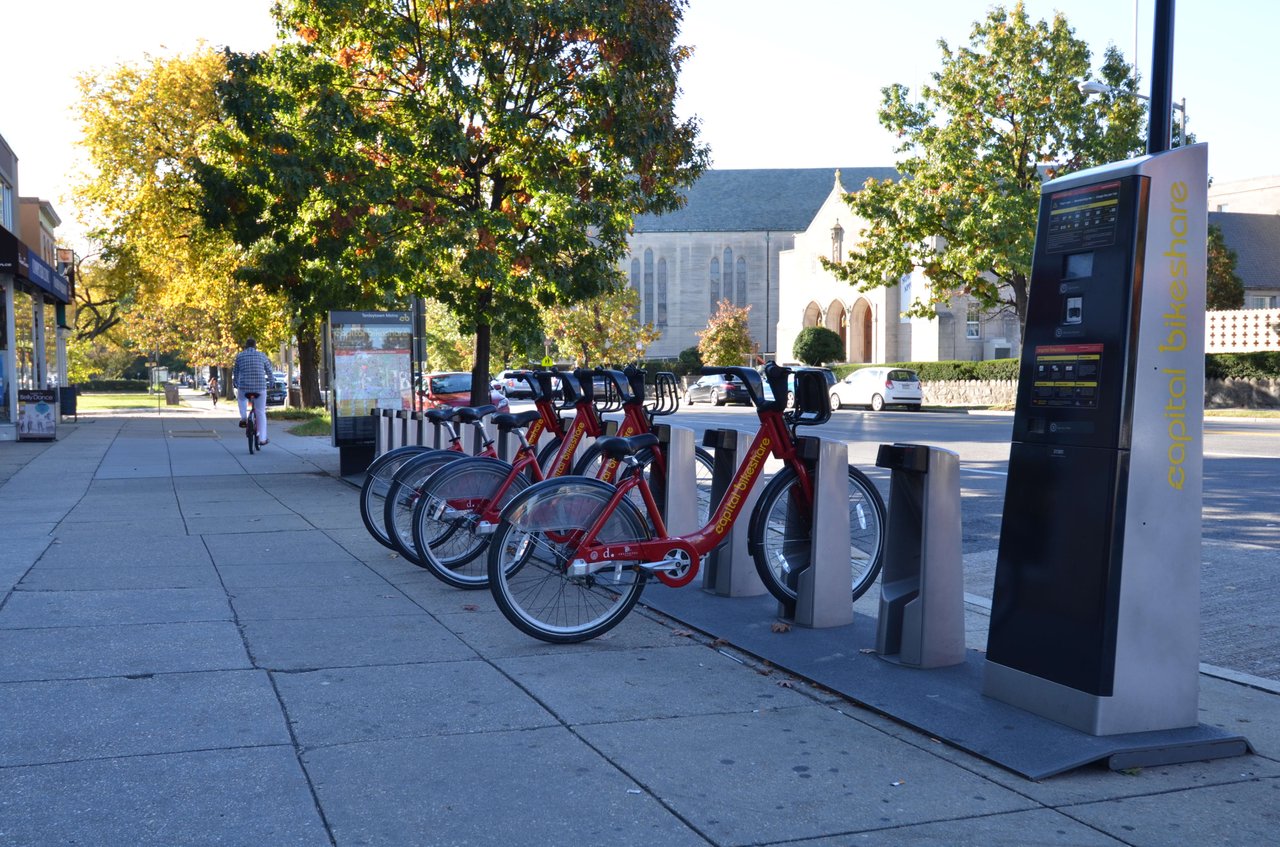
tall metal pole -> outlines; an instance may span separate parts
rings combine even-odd
[[[1174,36],[1174,0],[1156,0],[1151,78],[1151,93],[1149,103],[1149,125],[1147,152],[1152,155],[1170,149],[1172,102],[1172,71]]]

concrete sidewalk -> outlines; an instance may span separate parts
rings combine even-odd
[[[922,735],[643,608],[604,638],[562,648],[525,638],[502,618],[486,592],[457,592],[374,543],[361,524],[354,488],[335,477],[338,456],[325,439],[293,438],[273,423],[270,446],[249,457],[231,404],[216,409],[85,416],[56,443],[11,460],[26,445],[0,444],[0,624],[0,845],[226,845],[742,845],[957,844],[1133,845],[1274,843],[1280,828],[1280,696],[1248,685],[1202,676],[1201,721],[1247,735],[1259,755],[1118,773],[1090,767],[1036,784]],[[970,605],[970,646],[982,646],[983,609]]]

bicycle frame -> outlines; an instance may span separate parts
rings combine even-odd
[[[633,474],[623,479],[591,527],[582,537],[570,559],[569,576],[583,576],[612,567],[615,560],[641,561],[662,582],[673,587],[685,586],[697,575],[701,559],[721,545],[740,514],[747,497],[762,474],[765,461],[770,456],[782,460],[797,473],[805,508],[811,508],[813,501],[812,481],[807,467],[797,454],[795,442],[780,411],[760,412],[761,425],[731,483],[706,525],[691,533],[681,536],[669,536],[652,492],[642,474]],[[649,540],[599,544],[595,540],[622,499],[637,486],[640,491],[655,530],[655,538]]]

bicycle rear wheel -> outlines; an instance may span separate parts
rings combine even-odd
[[[383,514],[384,530],[394,549],[410,562],[420,567],[427,567],[414,544],[412,525],[413,511],[420,497],[422,487],[435,473],[452,463],[466,458],[465,454],[449,450],[439,450],[414,457],[396,472],[388,489]]]
[[[530,484],[524,473],[512,474],[510,465],[498,459],[478,456],[455,462],[432,477],[424,484],[414,510],[412,523],[414,548],[425,567],[443,582],[456,588],[483,588],[490,583],[488,566],[481,555],[489,543],[489,536],[477,533],[481,516],[486,513],[495,514]],[[495,504],[494,499],[502,491],[501,501]]]
[[[564,477],[542,482],[527,489],[509,503],[488,548],[488,581],[498,607],[512,624],[532,637],[551,643],[574,643],[597,637],[617,625],[633,608],[641,595],[648,573],[635,561],[616,560],[591,574],[570,575],[571,556],[585,531],[593,525],[615,490],[609,484],[588,478]],[[604,542],[645,540],[651,537],[647,520],[624,498],[610,517],[597,538]]]
[[[248,451],[250,455],[254,454],[255,450],[259,449],[256,420],[256,408],[250,407],[247,416],[246,433],[248,445]]]
[[[776,475],[765,488],[753,513],[748,538],[750,551],[759,574],[766,587],[781,603],[792,603],[796,598],[797,574],[811,564],[811,512],[803,504],[798,487],[799,479],[794,470],[786,467]],[[882,567],[884,543],[885,507],[882,498],[872,482],[856,468],[848,466],[848,506],[850,517],[849,541],[852,600],[856,601],[872,586]]]
[[[363,523],[373,538],[390,549],[396,549],[386,532],[385,515],[385,501],[394,476],[407,462],[436,448],[417,445],[406,445],[382,454],[369,465],[361,490],[359,505]]]

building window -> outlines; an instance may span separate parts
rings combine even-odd
[[[636,294],[636,306],[635,319],[637,323],[641,323],[643,305],[642,301],[641,280],[641,263],[639,258],[633,258],[631,262],[630,281],[630,285]]]
[[[977,304],[971,303],[968,306],[966,321],[966,338],[971,339],[976,339],[981,338],[981,324],[979,310]]]
[[[666,327],[668,319],[668,308],[667,299],[668,285],[667,264],[665,258],[658,260],[657,267],[657,326]]]
[[[643,277],[644,324],[654,324],[654,261],[652,249],[646,249],[644,253]]]
[[[747,275],[745,258],[739,257],[736,261],[735,269],[736,283],[736,305],[740,308],[745,308],[747,305]]]
[[[13,190],[12,186],[2,179],[0,179],[0,224],[13,233],[16,229],[14,219],[14,203]]]
[[[1280,296],[1271,295],[1269,296],[1251,296],[1249,299],[1249,308],[1256,309],[1272,309],[1277,308],[1280,303]]]
[[[720,264],[718,259],[712,258],[710,265],[709,294],[709,314],[713,316],[716,312],[720,298],[720,281],[721,277],[720,270]]]

